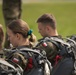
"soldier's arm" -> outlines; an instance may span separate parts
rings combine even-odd
[[[28,61],[28,59],[19,53],[14,53],[14,54],[11,60],[15,63],[19,65],[24,69],[26,68]]]

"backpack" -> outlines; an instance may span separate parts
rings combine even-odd
[[[14,51],[24,56],[29,60],[30,60],[31,57],[34,65],[34,68],[30,69],[27,71],[27,69],[24,73],[23,71],[23,75],[51,75],[51,68],[52,70],[51,64],[48,60],[45,54],[46,53],[42,54],[38,51],[39,50],[26,48],[22,47],[24,48],[16,48],[16,50],[13,50],[12,53],[14,53]],[[30,64],[30,62],[28,61],[28,64],[26,65]],[[30,54],[28,55],[26,57],[26,54]],[[27,68],[26,69],[29,67],[27,66]],[[22,74],[21,73],[21,75],[22,75]]]
[[[62,56],[64,56],[64,57],[72,57],[72,59],[74,59],[74,69],[72,75],[76,75],[76,35],[73,35],[65,38],[67,38],[60,39],[56,37],[51,37],[49,38],[49,37],[47,37],[43,39],[35,46],[37,47],[44,42],[48,45],[47,42],[50,42],[54,44],[59,49],[57,53]],[[50,46],[50,45],[49,45]],[[49,48],[50,48],[50,47]]]

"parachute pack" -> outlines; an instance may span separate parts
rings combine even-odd
[[[21,51],[18,53],[25,55],[24,53],[28,52],[32,54],[31,56],[28,56],[28,60],[32,55],[33,65],[34,63],[34,67],[35,68],[31,69],[31,71],[27,73],[26,71],[24,74],[25,75],[51,75],[51,68],[52,70],[51,64],[48,60],[46,56],[46,53],[43,51],[44,54],[41,54],[38,50],[26,48],[22,48],[19,50],[17,51]]]
[[[51,38],[47,37],[45,38],[40,41],[37,45],[37,47],[41,44],[45,43],[47,45],[45,46],[49,46],[51,45],[50,44],[46,42],[51,42],[52,43],[59,49],[58,52],[60,55],[65,56],[69,56],[73,58],[74,60],[74,70],[72,74],[75,75],[76,75],[76,35],[73,35],[62,39],[60,39],[56,37],[49,37]],[[49,47],[49,48],[50,48],[51,47]],[[49,45],[48,45],[48,44],[49,44]]]
[[[15,74],[12,74],[12,75],[51,75],[51,69],[53,68],[51,67],[51,63],[48,61],[47,57],[46,57],[45,52],[43,52],[44,54],[41,54],[40,52],[34,49],[24,48],[24,47],[19,49],[17,47],[16,50],[11,50],[13,54],[14,52],[16,52],[22,55],[23,55],[23,58],[25,56],[27,59],[30,60],[30,58],[32,58],[33,64],[35,66],[32,69],[29,69],[29,66],[27,66],[27,68],[26,69],[29,69],[28,71],[27,70],[25,72],[23,72],[23,69],[21,68],[20,72],[21,71],[21,73],[18,74],[17,72]],[[30,54],[27,57],[26,54]],[[31,63],[28,61],[28,65]],[[10,50],[7,50],[9,52]],[[8,73],[7,75],[9,75]],[[9,71],[9,69],[8,70]],[[6,50],[6,49],[5,49]],[[8,62],[9,62],[9,61]],[[14,65],[13,65],[14,66]],[[14,69],[15,69],[15,68]],[[3,71],[2,71],[3,72]],[[15,71],[14,71],[15,72]],[[23,72],[23,73],[22,72]],[[1,74],[2,75],[2,74]]]

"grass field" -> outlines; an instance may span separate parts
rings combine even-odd
[[[49,3],[51,2],[47,3],[49,2],[45,3],[27,3],[22,5],[22,19],[26,21],[29,25],[31,29],[33,29],[34,34],[36,35],[38,39],[41,38],[40,34],[38,32],[37,25],[36,21],[38,17],[44,13],[51,13],[55,15],[57,22],[57,27],[59,34],[65,37],[65,36],[73,34],[76,34],[76,2],[54,2],[56,3],[53,2]],[[0,23],[3,24],[4,28],[5,31],[4,21],[2,13],[2,5],[0,5],[0,12],[1,10],[0,15]]]

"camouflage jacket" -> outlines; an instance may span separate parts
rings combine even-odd
[[[11,60],[13,62],[19,65],[19,66],[21,66],[23,70],[25,70],[30,68],[31,69],[32,68],[32,60],[31,59],[29,59],[29,57],[30,56],[28,52],[25,53],[21,53],[21,50],[20,50],[21,48],[27,48],[27,47],[18,47],[18,48],[16,48],[10,51],[9,55],[6,56],[6,60]],[[31,66],[29,66],[29,63]],[[29,61],[31,61],[29,62]],[[30,63],[31,63],[31,64]]]

